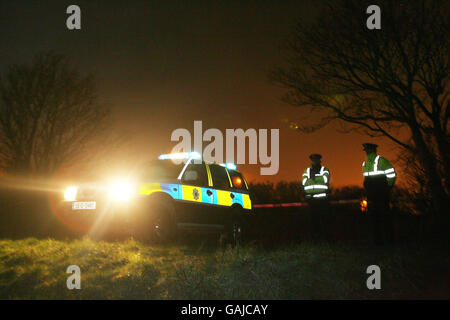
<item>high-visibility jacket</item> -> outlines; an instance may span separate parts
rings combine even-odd
[[[387,159],[374,153],[370,153],[372,154],[367,155],[367,160],[363,162],[362,167],[363,165],[363,175],[365,179],[371,179],[376,178],[385,177],[388,185],[390,188],[394,185],[396,178],[396,174],[395,169]]]
[[[330,170],[322,165],[318,173],[313,173],[313,168],[306,168],[302,176],[302,184],[304,188],[305,192],[307,198],[324,198],[328,196],[328,192],[330,179]]]

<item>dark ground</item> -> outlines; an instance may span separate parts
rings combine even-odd
[[[1,206],[0,243],[0,299],[127,299],[385,299],[450,299],[449,267],[450,263],[448,232],[438,237],[429,230],[429,218],[409,215],[394,211],[395,221],[396,245],[375,247],[368,240],[368,218],[360,210],[359,205],[335,205],[326,220],[326,239],[312,240],[310,217],[305,208],[256,209],[246,222],[244,244],[236,248],[219,246],[216,236],[186,235],[170,245],[161,246],[129,239],[129,234],[92,240],[62,226],[48,208],[48,202],[43,198],[19,197],[3,194]],[[82,290],[67,290],[65,283],[68,275],[64,272],[69,264],[78,264],[82,271]],[[368,290],[366,286],[366,268],[374,263],[382,269],[382,290]]]

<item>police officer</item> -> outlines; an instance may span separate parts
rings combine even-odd
[[[327,167],[321,165],[321,159],[323,157],[319,154],[310,154],[311,163],[311,167],[306,168],[302,176],[302,184],[305,192],[306,198],[309,204],[312,223],[314,232],[313,236],[316,240],[325,238],[325,234],[324,229],[325,225],[325,221],[329,212],[329,204],[328,199],[329,193],[330,171]]]
[[[392,215],[390,211],[390,198],[391,190],[394,185],[396,178],[396,173],[394,168],[388,160],[377,154],[377,145],[370,143],[363,143],[363,150],[366,152],[367,158],[362,164],[363,168],[364,186],[367,195],[368,205],[368,213],[370,217],[370,224],[372,232],[372,238],[375,244],[389,244],[393,242],[393,222]]]

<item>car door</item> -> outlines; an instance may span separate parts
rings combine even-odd
[[[233,199],[233,204],[239,204],[242,208],[250,210],[251,208],[251,202],[249,194],[247,182],[246,181],[241,173],[235,170],[231,170],[227,169],[227,171],[230,177],[233,188],[232,189],[235,196]]]
[[[233,199],[236,198],[236,192],[233,191],[230,177],[225,167],[218,165],[214,164],[212,165],[208,165],[212,180],[213,188],[214,206],[207,213],[206,219],[207,223],[218,224],[224,224],[226,220],[225,219],[233,203]]]
[[[181,179],[180,197],[182,204],[182,209],[178,214],[180,223],[203,223],[207,204],[212,204],[213,195],[210,189],[208,193],[210,179],[207,173],[205,164],[195,164],[193,163],[188,165]]]

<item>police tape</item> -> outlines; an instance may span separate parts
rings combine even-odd
[[[299,207],[308,206],[308,202],[296,202],[294,203],[287,203],[267,204],[255,204],[254,203],[253,208],[264,208],[285,207]],[[339,200],[329,201],[329,203],[334,205],[347,204],[360,204],[362,200],[356,199],[352,199],[350,200]]]

